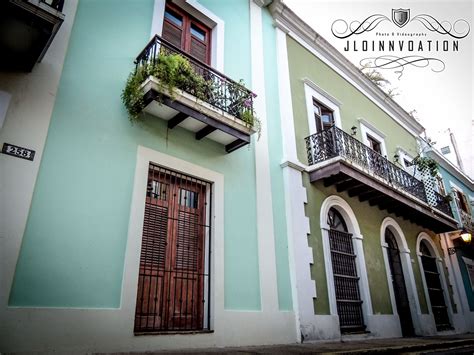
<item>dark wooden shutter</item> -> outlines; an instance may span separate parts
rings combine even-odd
[[[145,266],[153,266],[162,268],[165,266],[166,242],[168,231],[167,225],[168,223],[168,208],[156,205],[146,204],[145,209],[144,227],[142,243],[141,262]]]
[[[163,24],[163,29],[162,36],[163,38],[179,48],[182,48],[182,36],[183,30],[165,20]]]
[[[205,296],[205,285],[209,285],[209,276],[205,271],[205,247],[206,235],[210,244],[210,219],[206,212],[206,206],[210,206],[210,183],[150,164],[144,217],[135,320],[135,333],[160,331],[202,330],[204,326],[204,308],[209,316],[210,308]]]
[[[207,52],[207,46],[202,42],[198,40],[193,37],[191,37],[190,51],[189,52],[190,54],[206,64],[208,64],[207,57],[208,57]]]
[[[165,16],[163,24],[162,37],[184,51],[188,53],[200,61],[210,65],[210,37],[211,29],[195,19],[181,9],[171,4],[166,4]]]

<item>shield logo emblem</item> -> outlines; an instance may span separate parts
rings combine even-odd
[[[392,21],[400,28],[407,24],[410,18],[410,11],[409,9],[405,9],[399,8],[401,9],[392,9]]]

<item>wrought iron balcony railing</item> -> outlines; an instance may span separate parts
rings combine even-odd
[[[358,166],[370,174],[383,180],[387,185],[403,191],[432,206],[450,216],[452,216],[450,207],[443,197],[434,191],[434,201],[429,201],[426,195],[424,183],[394,164],[380,154],[337,127],[334,126],[324,131],[312,135],[305,138],[306,143],[308,163],[311,165],[322,162],[334,157],[340,157],[349,162]]]
[[[463,228],[467,229],[469,231],[474,231],[474,222],[472,216],[468,213],[462,210],[459,210],[460,214],[461,223]]]
[[[186,84],[177,88],[202,99],[213,106],[226,112],[241,120],[245,121],[244,116],[245,112],[253,114],[253,99],[256,95],[249,90],[242,84],[235,81],[185,52],[159,36],[155,35],[152,39],[138,56],[135,62],[137,69],[142,66],[155,65],[159,60],[159,56],[166,56],[178,54],[188,60],[196,74],[203,78],[205,85],[202,85],[198,88]]]

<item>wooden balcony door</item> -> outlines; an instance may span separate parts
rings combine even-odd
[[[156,169],[150,166],[145,211],[135,321],[135,332],[164,331],[199,330],[203,329],[204,293],[204,283],[207,276],[204,272],[205,240],[206,186],[193,179],[180,174],[175,174],[160,168]]]

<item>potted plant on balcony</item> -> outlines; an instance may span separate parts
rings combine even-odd
[[[438,166],[437,162],[433,159],[428,157],[422,157],[418,155],[418,156],[413,159],[412,164],[416,166],[416,169],[422,173],[422,174],[427,171],[433,177],[435,177],[438,173]]]
[[[188,59],[179,54],[167,53],[163,52],[156,56],[152,62],[138,66],[135,71],[130,74],[121,96],[123,102],[127,110],[129,117],[132,121],[139,119],[141,113],[145,107],[143,96],[142,85],[148,77],[152,76],[156,78],[161,91],[167,93],[174,100],[177,89],[187,92],[196,97],[196,100],[201,100],[218,107],[228,104],[231,114],[243,121],[248,127],[254,129],[260,138],[261,124],[253,109],[252,100],[256,95],[248,91],[245,87],[242,80],[236,85],[229,85],[227,95],[222,89],[220,83],[215,80],[211,77],[207,78],[197,73],[191,64]],[[159,96],[156,100],[161,103]]]
[[[121,97],[131,120],[137,120],[144,107],[143,94],[141,86],[146,79],[150,76],[154,76],[158,79],[161,86],[173,97],[175,88],[187,91],[193,94],[197,99],[205,99],[211,87],[210,82],[206,81],[203,77],[197,74],[187,59],[178,54],[171,54],[167,55],[163,54],[156,57],[156,61],[144,65],[138,66],[136,70],[129,75],[126,85],[122,93]]]

